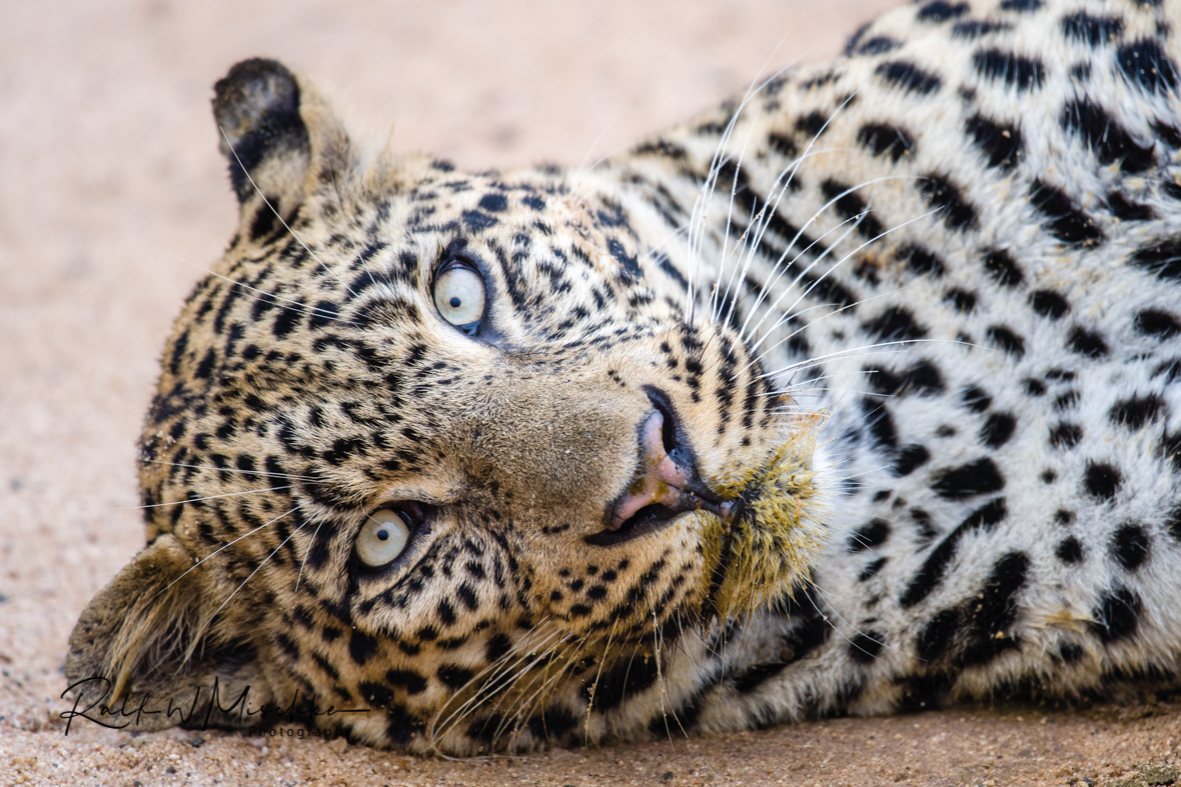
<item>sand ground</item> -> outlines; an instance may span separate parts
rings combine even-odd
[[[87,601],[143,544],[136,504],[134,445],[167,328],[187,290],[224,247],[236,220],[209,110],[210,86],[236,60],[256,54],[275,56],[317,78],[360,132],[399,148],[432,150],[474,167],[503,167],[544,159],[573,164],[591,161],[746,86],[762,69],[835,54],[846,35],[894,0],[767,0],[547,3],[462,1],[333,3],[136,0],[6,1],[0,9],[0,784],[569,784],[1006,784],[1171,783],[1181,743],[1181,705],[1153,704],[1065,711],[1033,708],[978,708],[881,719],[843,719],[743,734],[549,753],[534,758],[457,763],[414,759],[318,739],[175,732],[137,736],[79,724],[65,736],[62,662],[69,632]]]

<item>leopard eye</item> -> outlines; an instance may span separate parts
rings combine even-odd
[[[409,511],[383,508],[368,516],[357,538],[355,546],[357,555],[363,564],[370,567],[380,567],[389,564],[403,552],[409,540],[414,524],[413,518]]]
[[[435,280],[433,297],[437,310],[446,321],[469,334],[474,334],[484,313],[486,296],[484,281],[480,273],[469,265],[458,260],[453,260],[444,264]]]

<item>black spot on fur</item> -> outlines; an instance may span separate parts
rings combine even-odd
[[[1153,130],[1166,145],[1174,149],[1181,149],[1181,130],[1169,124],[1159,120],[1154,120],[1150,125]]]
[[[1104,644],[1128,638],[1136,632],[1142,607],[1142,601],[1139,595],[1123,587],[1117,587],[1101,596],[1098,608],[1094,609],[1093,616],[1095,622],[1091,624],[1092,630]]]
[[[904,307],[894,306],[886,309],[876,317],[864,324],[865,330],[882,341],[915,340],[925,338],[928,334],[927,328],[916,321],[912,312]]]
[[[892,416],[884,403],[868,397],[861,399],[861,408],[868,430],[875,444],[892,455],[897,449],[898,445],[897,430]]]
[[[1003,80],[1005,84],[1020,91],[1041,87],[1045,77],[1045,67],[1039,60],[1022,57],[1013,53],[991,48],[979,51],[974,55],[973,60],[977,73],[990,80]]]
[[[386,734],[390,741],[403,746],[410,743],[415,737],[422,734],[425,729],[425,722],[410,714],[403,707],[396,705],[388,709],[387,715],[388,723],[386,729]]]
[[[1171,280],[1181,282],[1181,241],[1172,240],[1142,249],[1134,253],[1129,260],[1131,264],[1144,269],[1161,279]]]
[[[993,325],[989,327],[986,332],[993,345],[998,349],[1017,358],[1023,357],[1025,353],[1025,344],[1024,339],[1006,326]]]
[[[362,632],[354,629],[351,634],[349,649],[350,656],[357,665],[362,666],[376,654],[377,650],[377,641],[373,638]]]
[[[927,448],[920,444],[908,444],[901,449],[894,467],[894,473],[899,477],[905,477],[930,460],[930,454]]]
[[[1030,294],[1029,303],[1036,313],[1042,316],[1053,320],[1057,320],[1064,316],[1070,309],[1069,303],[1062,295],[1051,290],[1036,290]]]
[[[985,422],[980,431],[980,441],[988,448],[998,448],[1006,443],[1012,436],[1016,427],[1017,420],[1011,413],[993,413]]]
[[[1049,220],[1047,225],[1051,234],[1063,242],[1073,245],[1083,245],[1096,243],[1105,237],[1103,233],[1086,214],[1077,208],[1062,190],[1044,183],[1039,179],[1034,179],[1030,189],[1030,202]]]
[[[464,211],[462,215],[463,221],[469,231],[478,232],[492,227],[498,224],[498,220],[492,216],[478,211],[471,210]]]
[[[890,533],[890,524],[884,519],[876,517],[849,538],[846,550],[851,553],[858,553],[879,546],[886,541]]]
[[[1018,644],[1014,638],[1006,636],[1006,632],[1017,619],[1018,609],[1015,596],[1026,583],[1031,562],[1028,556],[1021,552],[1010,552],[998,560],[984,586],[975,598],[966,602],[962,615],[964,623],[963,632],[966,640],[965,647],[956,660],[957,666],[971,666],[987,663],[1002,652],[1015,648]]]
[[[1164,194],[1174,200],[1181,200],[1181,185],[1172,179],[1166,179],[1160,182],[1160,187]]]
[[[1092,462],[1087,465],[1084,476],[1084,485],[1088,494],[1097,500],[1104,501],[1113,499],[1118,491],[1122,484],[1122,475],[1117,468],[1107,463]]]
[[[1051,446],[1058,448],[1065,448],[1069,449],[1074,447],[1082,440],[1083,434],[1083,429],[1080,425],[1071,423],[1061,422],[1051,429],[1049,439]]]
[[[626,276],[634,280],[642,279],[642,270],[639,265],[636,257],[628,254],[622,244],[616,238],[610,238],[607,243],[608,250],[616,261],[621,265],[625,272]]]
[[[1077,564],[1084,558],[1082,545],[1076,537],[1070,536],[1060,542],[1056,548],[1055,553],[1058,558],[1063,562],[1069,564]]]
[[[876,73],[888,83],[908,91],[922,95],[927,95],[941,88],[942,82],[938,76],[924,71],[914,64],[906,61],[891,61],[883,63],[876,68]]]
[[[946,388],[938,367],[927,360],[920,360],[910,367],[900,371],[874,366],[865,367],[863,371],[868,377],[868,383],[875,392],[888,396],[900,397],[915,394],[922,396],[932,396],[942,393]]]
[[[897,259],[905,261],[909,271],[917,275],[931,275],[935,277],[943,276],[946,266],[939,257],[924,247],[914,244],[909,244],[899,248],[896,252]]]
[[[984,412],[991,406],[992,398],[987,392],[975,385],[964,390],[961,395],[961,400],[966,407],[974,412]]]
[[[1042,0],[1004,0],[1000,5],[1001,10],[1020,12],[1033,12],[1039,10],[1043,4]]]
[[[1078,135],[1104,165],[1109,165],[1118,161],[1122,170],[1128,173],[1138,173],[1150,168],[1155,164],[1152,145],[1145,147],[1138,145],[1123,127],[1118,124],[1104,109],[1088,100],[1067,102],[1060,117],[1060,122],[1063,128]]]
[[[870,123],[862,126],[858,132],[857,139],[860,144],[868,149],[876,156],[883,156],[888,155],[892,161],[897,162],[903,157],[912,154],[914,147],[913,138],[903,130],[895,126],[879,123]]]
[[[967,534],[982,529],[990,532],[1007,514],[1004,498],[995,498],[971,514],[934,548],[906,589],[899,602],[905,608],[913,607],[927,597],[943,579],[949,564],[956,552],[960,540]]]
[[[823,114],[818,111],[814,111],[806,115],[796,118],[795,126],[797,130],[812,138],[818,137],[826,129],[829,116]]]
[[[919,189],[925,197],[930,208],[939,211],[944,223],[949,229],[960,230],[973,227],[976,222],[976,211],[962,196],[961,189],[944,176],[932,174],[928,174],[918,181]]]
[[[265,202],[261,203],[256,213],[249,232],[251,241],[258,243],[271,234],[281,225],[272,206],[279,202],[279,198],[274,195],[267,195],[266,199],[269,205]]]
[[[1175,91],[1178,81],[1178,73],[1175,65],[1161,49],[1158,43],[1151,39],[1142,39],[1119,48],[1117,55],[1117,61],[1127,81],[1145,91],[1152,93],[1165,93]]]
[[[858,633],[851,639],[848,649],[849,656],[856,662],[864,665],[872,663],[880,652],[883,646],[882,635],[873,631]]]
[[[1023,283],[1024,277],[1021,269],[1007,251],[1001,250],[995,250],[986,253],[983,258],[983,264],[986,271],[996,283],[1006,287],[1013,288]]]
[[[931,488],[941,497],[952,500],[960,500],[979,495],[998,491],[1004,487],[1005,482],[996,465],[991,459],[984,457],[972,462],[957,467],[947,468],[936,473]]]
[[[440,681],[442,683],[449,688],[456,690],[461,689],[471,681],[475,674],[472,670],[453,664],[443,664],[437,668],[436,675]]]
[[[1118,191],[1111,191],[1107,197],[1107,204],[1113,215],[1124,221],[1144,221],[1156,218],[1156,211],[1150,206],[1145,204],[1133,202]]]
[[[1147,559],[1150,551],[1150,542],[1148,534],[1141,525],[1133,523],[1127,523],[1120,526],[1115,533],[1111,545],[1112,554],[1124,569],[1135,572]]]
[[[872,578],[878,574],[888,561],[888,557],[881,557],[865,565],[860,574],[858,580],[860,582],[864,582]]]
[[[426,690],[428,684],[426,678],[413,671],[397,669],[391,669],[386,672],[385,677],[386,682],[393,686],[405,688],[407,694],[411,696],[419,694]]]
[[[897,41],[885,36],[877,36],[866,40],[858,45],[855,51],[848,54],[869,55],[874,55],[883,54],[896,48],[901,45]]]
[[[963,314],[971,313],[975,308],[977,301],[977,297],[975,293],[957,288],[950,288],[945,295],[945,300],[953,304],[957,311]]]
[[[1076,353],[1096,359],[1106,356],[1109,352],[1108,346],[1100,334],[1096,332],[1089,331],[1081,327],[1075,326],[1068,337],[1067,348]]]
[[[1158,419],[1165,408],[1165,402],[1159,395],[1151,394],[1143,396],[1136,396],[1116,402],[1109,412],[1109,417],[1113,424],[1125,426],[1133,430],[1139,430],[1149,423]]]
[[[961,16],[969,11],[969,3],[950,3],[943,0],[932,0],[921,7],[916,17],[920,21],[935,23],[940,23]]]
[[[941,609],[923,629],[916,638],[916,654],[921,661],[928,662],[936,660],[946,652],[960,626],[960,618],[959,609]]]
[[[478,207],[483,210],[494,213],[503,211],[507,209],[508,205],[506,197],[502,194],[490,193],[483,196],[478,203]]]
[[[850,185],[827,178],[820,186],[827,200],[834,200],[833,205],[835,210],[842,218],[851,220],[856,219],[858,232],[867,238],[874,238],[881,234],[884,229],[879,221],[867,210],[867,206],[864,200],[850,189]]]
[[[1058,654],[1063,663],[1068,664],[1073,664],[1079,662],[1085,654],[1083,647],[1076,643],[1070,642],[1066,642],[1059,646]]]
[[[997,32],[1008,30],[1013,27],[1008,23],[969,19],[958,22],[952,27],[952,38],[974,40],[982,36]]]
[[[1080,11],[1066,16],[1062,20],[1062,27],[1063,33],[1067,38],[1085,43],[1093,47],[1113,41],[1122,35],[1124,28],[1123,20],[1118,17],[1108,16],[1091,16],[1084,11]]]
[[[1163,310],[1149,309],[1138,313],[1134,321],[1134,326],[1138,332],[1161,341],[1172,338],[1181,333],[1181,322],[1172,314]]]
[[[603,671],[601,675],[591,679],[582,687],[582,697],[596,710],[607,711],[618,707],[628,697],[639,693],[652,686],[658,676],[658,659],[637,657],[629,659],[622,659]]]
[[[799,153],[799,149],[794,139],[787,135],[779,133],[771,133],[768,137],[768,143],[773,150],[786,158],[793,159],[797,157]]]

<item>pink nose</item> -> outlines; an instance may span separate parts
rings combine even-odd
[[[682,490],[691,483],[688,473],[674,462],[664,448],[664,416],[658,411],[654,411],[642,425],[640,440],[640,466],[635,478],[621,497],[617,500],[611,519],[611,529],[618,529],[623,523],[645,507],[651,505],[663,505],[673,510],[684,508],[686,503],[690,503],[689,508],[694,508],[693,502],[699,502],[695,496],[688,495],[693,500],[686,500],[687,493]]]

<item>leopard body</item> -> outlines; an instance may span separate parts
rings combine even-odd
[[[1181,2],[1060,0],[935,0],[899,8],[854,35],[843,57],[779,74],[736,99],[585,171],[552,167],[468,174],[437,158],[374,153],[354,141],[309,82],[272,61],[245,61],[218,84],[215,109],[241,210],[241,225],[218,268],[192,292],[163,354],[161,381],[141,439],[149,545],[86,609],[70,643],[69,677],[107,676],[115,699],[211,690],[281,706],[294,696],[367,712],[316,717],[371,745],[460,754],[752,728],[833,713],[881,714],[1001,696],[1086,700],[1132,687],[1173,688],[1181,659],[1181,181]],[[378,570],[358,562],[357,537],[373,510],[414,504],[406,551]],[[431,291],[454,260],[481,279],[488,301],[476,326],[443,320]],[[675,501],[622,523],[611,517],[633,501]],[[682,489],[642,485],[685,476]]]

